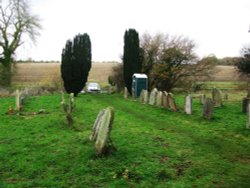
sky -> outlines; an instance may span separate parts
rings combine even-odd
[[[61,61],[61,53],[68,39],[73,39],[75,35],[80,34],[87,33],[90,37],[92,45],[92,61],[121,61],[121,57],[123,53],[123,39],[125,30],[131,28],[136,29],[140,36],[147,32],[152,35],[159,33],[174,35],[182,35],[190,39],[194,40],[197,45],[195,52],[201,58],[213,54],[218,58],[240,56],[240,49],[244,46],[250,44],[250,5],[250,0],[30,0],[31,12],[39,16],[42,27],[41,34],[37,39],[36,45],[28,42],[19,47],[15,58],[25,60],[30,59],[38,61]]]

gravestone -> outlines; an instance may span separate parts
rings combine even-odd
[[[103,120],[103,116],[105,111],[105,109],[104,109],[100,111],[96,119],[92,129],[92,133],[90,137],[89,136],[90,141],[96,141],[97,136],[99,129],[101,123],[102,123],[101,121]]]
[[[175,102],[174,97],[172,93],[169,93],[167,97],[169,107],[171,111],[177,111],[177,107]]]
[[[132,98],[135,99],[136,99],[135,92],[134,88],[131,89],[132,94]]]
[[[156,96],[158,91],[155,87],[151,92],[150,94],[149,103],[151,105],[155,105],[156,101]]]
[[[128,91],[126,87],[124,87],[124,99],[127,99],[128,97]]]
[[[220,90],[216,88],[213,88],[212,91],[212,99],[215,107],[221,107],[223,105],[222,102],[222,95]]]
[[[169,108],[168,107],[168,93],[165,91],[163,91],[162,96],[162,107],[165,109]]]
[[[248,105],[250,100],[250,98],[244,97],[242,101],[242,111],[243,113],[247,113],[248,109]]]
[[[96,152],[98,155],[107,153],[109,149],[109,147],[112,143],[110,136],[111,131],[112,127],[112,125],[114,117],[114,112],[113,108],[109,107],[104,110],[104,113],[100,119],[100,123],[97,131],[96,140],[95,144]]]
[[[142,103],[144,103],[144,94],[145,90],[141,90],[140,97],[139,96],[139,101]]]
[[[186,114],[187,114],[191,115],[192,113],[192,98],[189,94],[187,97],[186,95],[185,102],[185,110]]]
[[[213,115],[213,106],[214,108],[213,100],[210,98],[206,98],[205,102],[203,106],[203,116],[204,118],[209,120],[212,119]]]
[[[144,90],[143,95],[144,95],[143,99],[144,99],[143,103],[146,104],[148,103],[148,97],[149,99],[148,95],[148,91],[146,90]]]
[[[200,102],[203,106],[204,104],[206,99],[206,95],[204,94],[203,93],[200,97]]]
[[[247,122],[246,127],[248,129],[250,129],[250,109],[249,111],[250,107],[250,104],[248,104],[247,118]]]
[[[156,106],[161,107],[162,107],[162,93],[160,90],[158,93],[157,91],[156,102]]]
[[[18,110],[18,112],[21,108],[21,101],[20,96],[20,92],[17,88],[16,93],[16,110]]]

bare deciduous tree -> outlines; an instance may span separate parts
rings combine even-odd
[[[31,14],[30,10],[30,6],[26,0],[2,0],[0,3],[0,54],[1,72],[0,79],[1,85],[5,86],[9,86],[11,83],[12,68],[13,60],[16,49],[24,43],[22,39],[24,35],[27,35],[34,43],[36,38],[39,34],[39,31],[41,28],[38,17]]]
[[[149,77],[150,88],[156,87],[161,90],[171,91],[175,87],[183,80],[187,80],[190,78],[194,79],[202,75],[203,76],[209,75],[209,71],[210,71],[213,65],[209,62],[205,61],[197,62],[197,58],[194,50],[196,46],[194,41],[186,37],[175,35],[177,36],[172,36],[168,34],[157,34],[153,36],[148,34],[144,34],[141,39],[141,46],[144,52],[143,70]]]

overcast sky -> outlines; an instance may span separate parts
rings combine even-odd
[[[171,34],[183,35],[195,41],[197,45],[196,53],[200,57],[213,54],[220,58],[227,56],[238,56],[243,45],[250,44],[250,33],[248,32],[250,24],[250,0],[30,0],[32,11],[40,17],[42,26],[41,35],[37,40],[36,46],[27,43],[19,48],[17,55],[17,59],[24,59],[31,58],[35,60],[61,60],[61,52],[67,40],[72,38],[79,33],[89,33],[92,44],[92,61],[119,61],[123,51],[123,37],[126,29],[133,28],[137,30],[141,36],[145,31],[152,35],[158,32]]]

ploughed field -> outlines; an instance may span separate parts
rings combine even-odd
[[[74,126],[70,127],[66,124],[65,115],[60,104],[61,95],[52,95],[27,98],[22,115],[9,115],[5,114],[10,106],[14,107],[16,100],[12,97],[0,99],[0,187],[140,187],[246,187],[250,186],[250,136],[250,131],[246,129],[246,114],[242,114],[238,95],[232,96],[233,101],[225,102],[224,106],[215,109],[214,118],[210,121],[202,119],[202,106],[197,98],[193,98],[193,115],[186,115],[183,111],[184,95],[176,95],[176,101],[179,108],[179,112],[173,112],[137,102],[130,99],[126,100],[120,95],[94,94],[83,94],[75,98],[75,108],[73,114],[75,122]],[[99,111],[108,106],[113,106],[115,110],[115,117],[111,137],[117,151],[107,156],[95,156],[94,144],[89,139],[95,119]],[[37,112],[43,108],[46,113],[35,115],[31,112]]]
[[[16,63],[16,73],[13,78],[13,83],[19,85],[27,85],[41,83],[39,84],[44,84],[52,82],[58,82],[60,79],[60,63]],[[108,77],[112,72],[112,68],[118,64],[116,63],[92,63],[92,67],[88,77],[88,81],[92,81],[97,82],[104,85],[108,83]],[[234,66],[216,66],[212,80],[207,81],[214,81],[233,82],[244,81],[244,76],[240,75]]]

